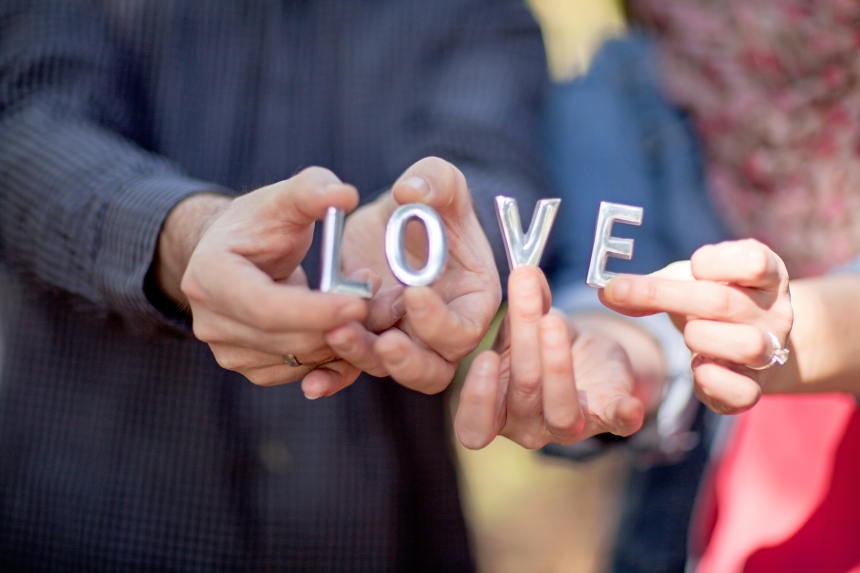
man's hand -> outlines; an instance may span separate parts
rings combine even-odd
[[[498,435],[502,435],[529,449],[535,449],[552,442],[568,444],[605,432],[626,436],[638,430],[643,422],[644,410],[642,402],[633,396],[634,376],[626,354],[619,344],[599,334],[576,334],[561,316],[550,313],[551,295],[543,273],[538,268],[522,267],[511,273],[509,281],[509,308],[494,351],[483,352],[475,358],[465,380],[455,421],[455,430],[459,440],[468,449],[484,448]]]
[[[346,273],[367,267],[382,278],[382,286],[372,301],[369,319],[364,325],[356,321],[328,332],[325,339],[340,357],[374,375],[390,375],[404,386],[427,393],[436,393],[447,387],[453,377],[458,361],[477,347],[489,327],[501,301],[501,290],[491,248],[475,214],[465,178],[456,167],[439,158],[428,158],[415,163],[395,183],[391,191],[374,202],[359,209],[346,220],[342,254]],[[390,273],[384,254],[384,231],[389,217],[399,205],[412,202],[422,203],[432,207],[439,213],[446,227],[449,247],[446,269],[432,286],[403,288]],[[420,268],[426,259],[426,237],[419,224],[411,223],[407,228],[406,246],[410,264]],[[334,384],[320,393],[327,394],[339,390]]]
[[[320,396],[313,389],[320,379],[325,386],[333,380],[342,387],[352,382],[361,371],[334,356],[324,342],[324,331],[349,322],[365,320],[368,310],[367,302],[358,298],[310,291],[300,264],[312,241],[314,222],[323,217],[327,208],[333,205],[350,212],[358,203],[358,192],[325,169],[310,168],[289,179],[234,199],[205,195],[193,196],[179,204],[167,218],[159,240],[156,274],[164,291],[181,305],[186,299],[192,311],[194,333],[200,340],[207,342],[221,367],[240,372],[257,385],[274,385],[304,379],[303,388],[309,397]],[[312,371],[312,366],[291,367],[284,362],[286,354],[292,354],[303,364],[329,363]]]

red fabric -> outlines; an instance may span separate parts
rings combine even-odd
[[[766,396],[754,409],[742,415],[713,481],[713,529],[696,573],[758,573],[771,572],[860,573],[860,413],[853,398],[845,395]]]

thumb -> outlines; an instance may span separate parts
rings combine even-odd
[[[445,220],[472,212],[470,195],[465,177],[453,164],[436,157],[428,157],[417,162],[404,172],[392,188],[392,194],[398,204],[411,203],[415,202],[425,204],[435,209]]]
[[[324,219],[328,207],[335,207],[351,212],[357,206],[359,198],[357,190],[352,186],[342,182],[329,170],[317,167],[312,167],[304,170],[290,179],[271,185],[260,190],[264,199],[258,206],[262,212],[255,215],[265,215],[276,218],[280,224],[288,226],[288,230],[303,230],[312,225],[315,221]]]

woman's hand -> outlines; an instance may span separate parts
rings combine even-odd
[[[641,401],[632,396],[634,377],[626,354],[618,344],[604,336],[574,332],[563,317],[549,312],[551,300],[549,288],[542,272],[538,268],[522,267],[512,272],[509,281],[509,307],[494,351],[483,352],[475,358],[465,380],[455,421],[455,428],[459,441],[469,449],[485,448],[497,435],[503,435],[529,449],[536,449],[551,442],[572,443],[600,433],[609,432],[625,436],[641,428],[644,409]]]
[[[741,412],[755,405],[774,369],[754,370],[770,363],[775,351],[770,335],[774,334],[781,348],[787,344],[793,321],[793,311],[789,291],[789,278],[782,260],[770,249],[757,241],[750,239],[704,246],[695,252],[689,263],[676,263],[648,276],[622,275],[610,281],[599,296],[607,307],[627,316],[639,316],[667,312],[684,336],[686,344],[695,355],[691,364],[697,396],[717,413],[731,414]]]

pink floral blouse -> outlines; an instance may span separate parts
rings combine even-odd
[[[860,3],[856,0],[632,0],[633,16],[648,21],[659,31],[666,88],[672,99],[690,111],[704,144],[710,192],[726,223],[737,236],[753,236],[768,244],[784,258],[792,276],[807,276],[821,273],[860,254]]]

